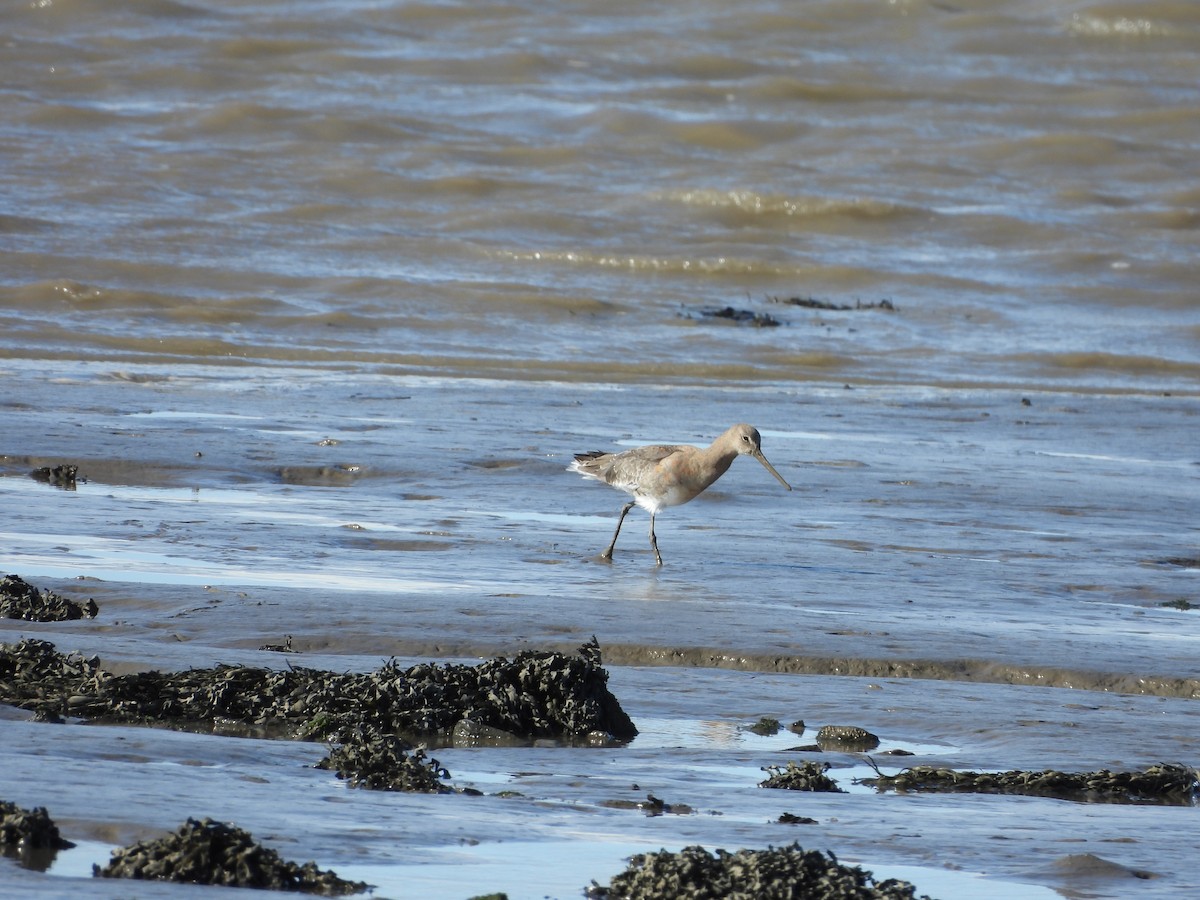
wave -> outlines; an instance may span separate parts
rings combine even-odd
[[[602,268],[624,269],[636,272],[688,273],[737,275],[796,276],[806,271],[806,267],[768,262],[763,260],[728,256],[694,257],[609,253],[584,250],[543,250],[539,251],[494,251],[498,257],[515,262],[542,262],[565,263]]]
[[[146,315],[175,320],[232,323],[268,315],[277,316],[291,308],[284,301],[258,296],[241,296],[217,298],[111,288],[67,279],[55,279],[0,289],[0,306],[10,309],[22,309],[40,312],[55,311],[75,311],[100,314],[110,312]]]
[[[664,199],[688,206],[706,207],[721,210],[734,210],[758,216],[818,219],[832,217],[847,217],[856,219],[893,221],[917,215],[926,216],[931,214],[931,210],[891,201],[867,197],[825,197],[764,193],[743,189],[689,189],[667,192],[662,195]]]
[[[1120,38],[1200,37],[1200,9],[1193,3],[1170,2],[1146,3],[1116,3],[1093,6],[1073,14],[1064,25],[1068,33],[1085,37]]]
[[[1103,352],[1064,352],[1060,353],[1033,353],[1019,354],[1009,357],[1024,364],[1033,364],[1048,369],[1113,373],[1132,375],[1168,375],[1187,378],[1200,383],[1200,363],[1175,360],[1155,356],[1118,354]]]

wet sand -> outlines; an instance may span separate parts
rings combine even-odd
[[[388,658],[470,661],[532,648],[570,649],[597,635],[614,692],[641,732],[627,747],[438,748],[452,785],[478,788],[485,796],[419,796],[353,791],[315,765],[319,745],[109,726],[38,723],[4,708],[6,800],[47,807],[76,847],[44,875],[6,868],[27,896],[108,896],[87,874],[113,847],[173,830],[190,816],[234,821],[288,857],[378,885],[376,896],[574,896],[593,879],[605,884],[633,853],[695,844],[736,849],[800,842],[937,896],[1182,895],[1198,885],[1190,868],[1193,807],[1080,803],[1031,797],[878,794],[852,781],[875,774],[861,754],[797,752],[823,724],[862,726],[883,739],[871,756],[885,771],[925,764],[973,770],[1139,770],[1159,762],[1194,764],[1198,667],[1193,613],[1161,605],[1195,593],[1188,538],[1178,527],[1193,500],[1192,400],[1178,397],[1039,393],[1027,405],[1009,392],[757,386],[710,391],[704,399],[716,424],[756,416],[769,457],[798,490],[789,496],[755,465],[736,465],[705,498],[661,516],[657,532],[667,565],[656,569],[640,521],[631,518],[612,564],[598,561],[622,498],[563,471],[572,450],[698,437],[672,411],[702,402],[685,388],[646,390],[635,422],[607,421],[604,393],[574,386],[335,376],[274,383],[209,372],[205,379],[112,379],[102,369],[79,365],[66,380],[23,379],[26,404],[7,433],[3,471],[5,568],[40,586],[101,607],[97,619],[58,623],[0,622],[2,640],[35,637],[100,658],[113,671],[173,670],[224,663],[369,671]],[[823,760],[847,795],[762,790],[762,767]],[[70,492],[30,478],[27,469],[57,461],[78,464],[80,481]],[[763,716],[807,723],[806,735],[757,736],[745,729]],[[650,816],[636,806],[650,794],[687,812]],[[190,897],[195,888],[138,885],[143,896]],[[297,655],[256,650],[290,636]],[[812,825],[780,825],[784,812],[817,820]],[[296,391],[310,408],[340,413],[295,413]],[[75,403],[45,402],[65,390]]]

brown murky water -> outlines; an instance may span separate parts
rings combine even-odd
[[[108,896],[87,874],[113,847],[204,815],[233,820],[285,854],[379,885],[379,897],[573,896],[593,878],[605,883],[631,853],[695,843],[732,849],[800,841],[942,897],[1180,896],[1194,890],[1195,808],[1084,805],[1034,798],[783,794],[754,786],[792,744],[740,729],[763,716],[866,727],[917,762],[968,768],[1138,769],[1161,761],[1195,764],[1200,667],[1194,613],[1199,535],[1200,304],[1195,287],[1199,11],[1186,4],[840,2],[694,6],[94,3],[51,2],[14,10],[5,29],[0,161],[0,569],[102,606],[97,620],[50,625],[0,621],[0,640],[34,635],[126,668],[284,662],[254,648],[292,636],[304,665],[369,669],[388,656],[468,659],[600,639],[617,696],[643,732],[629,747],[438,750],[453,779],[490,797],[409,797],[349,791],[316,769],[319,747],[132,729],[40,724],[0,711],[0,797],[49,810],[79,846],[43,875],[0,863],[23,896]],[[631,514],[611,565],[598,562],[623,496],[564,472],[573,452],[655,442],[705,443],[735,421],[755,423],[790,495],[757,466],[740,462],[704,497],[657,520],[665,567],[653,567],[641,511]],[[649,792],[696,813],[649,818],[621,803]],[[74,492],[30,479],[33,467],[78,464]],[[842,786],[871,769],[856,755],[825,754]],[[756,327],[705,314],[727,307],[781,323]],[[200,896],[201,888],[138,885],[144,897]],[[1144,881],[1078,858],[1084,853],[1158,876]],[[778,825],[783,811],[818,819],[815,826]]]

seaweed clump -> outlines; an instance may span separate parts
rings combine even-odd
[[[892,879],[876,883],[872,874],[860,868],[840,864],[832,853],[802,849],[797,843],[787,847],[729,852],[719,848],[714,855],[700,846],[689,846],[676,853],[662,851],[632,856],[625,870],[613,878],[609,886],[592,885],[588,892],[589,897],[613,900],[789,900],[799,897],[809,900],[917,900],[914,887],[910,883]]]
[[[727,320],[740,324],[746,324],[756,327],[778,327],[781,323],[772,316],[766,313],[757,313],[750,310],[736,309],[730,306],[720,308],[701,309],[700,313],[702,317]]]
[[[893,312],[897,310],[894,304],[890,299],[882,299],[876,302],[864,303],[857,298],[853,306],[826,301],[810,297],[795,297],[784,299],[770,297],[771,302],[780,303],[818,310],[834,311],[870,310],[875,309]]]
[[[58,828],[43,806],[28,810],[8,801],[0,800],[0,854],[17,858],[23,866],[32,869],[43,870],[49,866],[58,850],[74,847],[74,843],[62,838]]]
[[[40,591],[18,576],[9,574],[0,579],[0,618],[20,619],[37,622],[68,621],[95,617],[100,610],[93,599],[81,604],[48,590]]]
[[[789,761],[785,767],[769,766],[762,768],[770,777],[759,783],[759,787],[814,792],[844,792],[837,784],[835,780],[825,774],[831,767],[829,763],[805,762],[799,765]]]
[[[69,464],[59,464],[61,465],[39,467],[29,473],[32,478],[66,490],[75,491],[79,467]]]
[[[317,768],[333,770],[353,788],[436,794],[454,792],[443,780],[449,777],[449,772],[440,765],[436,759],[428,758],[422,748],[413,749],[406,741],[394,734],[385,734],[369,729],[360,729],[346,736],[340,745],[331,749],[329,755],[316,764]]]
[[[117,676],[101,668],[98,658],[60,654],[49,642],[27,639],[16,645],[0,645],[0,701],[35,711],[42,719],[70,715],[113,722],[191,728],[202,726],[228,731],[336,742],[364,727],[388,734],[449,735],[456,723],[465,718],[518,736],[538,738],[572,738],[602,732],[627,741],[638,731],[607,687],[608,674],[601,665],[600,649],[594,638],[575,655],[527,650],[511,660],[501,657],[476,666],[456,664],[420,664],[404,670],[392,660],[371,673],[341,673],[298,667],[277,670],[227,665],[170,673],[151,671]]]
[[[94,877],[166,880],[174,882],[279,890],[338,896],[366,891],[371,885],[341,879],[331,871],[322,871],[311,861],[301,865],[283,860],[276,851],[256,843],[248,832],[236,827],[207,818],[199,820],[189,818],[177,831],[163,838],[138,842],[130,847],[114,850],[109,864],[103,867],[93,865]]]
[[[893,790],[905,792],[963,792],[1041,796],[1074,801],[1131,803],[1150,802],[1186,804],[1192,802],[1198,788],[1197,773],[1193,768],[1178,765],[1160,764],[1148,768],[1143,772],[1112,772],[1108,770],[1079,773],[1070,773],[1053,770],[1036,771],[975,772],[925,766],[906,768],[896,775],[862,779],[860,783],[875,787],[879,791]]]
[[[877,748],[881,742],[878,736],[863,728],[856,726],[825,725],[819,729],[816,739],[819,748],[825,751],[860,752]]]

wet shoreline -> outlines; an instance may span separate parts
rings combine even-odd
[[[1186,397],[1033,393],[883,389],[652,388],[638,392],[646,406],[618,423],[610,391],[563,384],[299,378],[115,380],[86,365],[68,382],[24,379],[0,469],[8,570],[79,605],[95,600],[97,617],[47,623],[0,620],[0,640],[37,639],[99,659],[114,674],[237,666],[371,673],[392,657],[408,666],[571,651],[597,636],[614,693],[640,732],[627,746],[443,746],[432,753],[454,786],[483,796],[356,791],[285,741],[96,725],[34,723],[6,706],[0,726],[24,750],[0,755],[23,807],[46,806],[80,844],[40,881],[19,876],[30,897],[50,896],[64,878],[85,897],[102,898],[85,876],[116,847],[171,832],[189,817],[234,822],[290,859],[315,859],[344,878],[379,885],[377,896],[575,896],[590,881],[608,883],[634,854],[696,846],[733,851],[799,842],[936,896],[1050,897],[1052,886],[1118,891],[1128,877],[1144,897],[1175,896],[1192,888],[1185,848],[1174,839],[1195,809],[1082,803],[1045,798],[874,794],[853,781],[875,775],[860,752],[796,750],[812,738],[748,732],[761,718],[863,728],[881,739],[870,755],[889,776],[908,766],[978,772],[1141,772],[1159,763],[1194,766],[1195,615],[1178,602],[1195,597],[1190,536],[1179,528],[1195,466],[1186,428],[1195,416]],[[687,409],[719,422],[759,419],[768,456],[797,489],[795,498],[735,467],[709,496],[659,520],[664,569],[635,540],[608,564],[595,558],[612,531],[614,504],[564,471],[573,449],[703,438]],[[810,760],[826,764],[845,795],[762,790],[763,768]],[[37,468],[77,465],[74,491],[29,476]],[[96,807],[121,808],[121,785],[136,785],[137,804],[116,816],[97,816]],[[560,860],[590,859],[586,874]]]
[[[771,673],[761,672],[745,668],[746,659],[741,659],[742,667],[731,671],[718,666],[696,667],[693,660],[693,669],[665,664],[662,656],[655,660],[658,664],[648,667],[644,666],[644,659],[640,659],[636,650],[631,652],[629,648],[613,647],[613,659],[620,658],[624,652],[626,658],[618,665],[633,666],[627,669],[616,668],[611,670],[615,676],[615,680],[619,683],[623,680],[622,671],[639,672],[638,680],[642,682],[641,693],[637,694],[637,704],[643,703],[645,698],[652,695],[643,693],[648,689],[653,690],[651,686],[657,681],[683,683],[694,681],[698,678],[709,681],[714,686],[731,677],[737,679],[768,679],[777,685],[794,684],[802,684],[810,686],[823,685],[822,689],[827,695],[865,690],[866,694],[882,692],[886,694],[905,694],[911,696],[914,701],[923,702],[917,698],[927,699],[934,689],[927,679],[904,677],[897,679],[895,671],[886,676],[877,675],[873,678],[865,678],[860,674],[846,673],[833,679],[812,674],[801,674],[779,671]],[[1050,870],[1043,874],[1032,878],[1033,881],[1040,881],[1053,884],[1056,878],[1066,878],[1068,883],[1093,883],[1098,878],[1101,882],[1115,885],[1121,878],[1130,878],[1140,880],[1150,879],[1151,883],[1157,880],[1166,878],[1168,882],[1174,883],[1178,882],[1178,874],[1171,875],[1163,871],[1161,865],[1146,864],[1144,857],[1140,862],[1148,868],[1128,868],[1111,861],[1102,854],[1083,856],[1066,863],[1067,857],[1062,858],[1064,867],[1075,867],[1074,873],[1070,868],[1064,868],[1058,875],[1052,875]],[[1107,701],[1098,701],[1101,695],[1085,689],[1064,690],[1060,687],[1044,686],[1032,688],[1020,685],[1010,685],[1009,689],[1021,691],[1026,698],[1037,696],[1037,703],[1044,703],[1051,707],[1057,706],[1061,703],[1067,708],[1082,703],[1086,704],[1090,702],[1127,705],[1132,704],[1138,705],[1150,702],[1164,702],[1165,698],[1157,698],[1149,696],[1138,698],[1132,695],[1112,694],[1112,699]],[[824,765],[833,767],[832,774],[844,783],[849,774],[862,771],[860,763],[854,761],[862,758],[854,751],[839,751],[836,747],[823,745],[824,752],[821,758],[831,761]],[[923,748],[918,744],[907,744],[917,750],[912,759],[902,759],[887,765],[888,769],[898,771],[900,766],[907,767],[904,771],[922,772],[920,761],[935,761],[944,756],[949,748],[938,750],[932,744]],[[439,756],[446,760],[448,752],[452,760],[455,752],[487,755],[494,754],[508,756],[512,754],[530,753],[545,753],[547,748],[544,744],[539,752],[534,745],[527,745],[524,750],[516,747],[503,751],[499,749],[504,744],[491,744],[489,748],[473,751],[460,749],[456,751],[452,749],[444,752],[439,752]],[[651,761],[655,755],[651,747],[661,741],[666,741],[665,748],[679,739],[673,738],[669,732],[665,733],[660,732],[662,725],[655,721],[650,730],[649,739],[652,743],[648,750],[651,750],[651,756],[645,760],[653,767]],[[994,747],[989,756],[994,760],[1019,760],[1022,754],[1010,755],[1014,748],[1012,739],[1007,739]],[[946,683],[945,690],[962,694],[964,699],[969,699],[969,693],[973,688],[977,690],[988,690],[988,683],[972,685],[966,682],[955,682],[951,681]],[[656,776],[649,776],[645,773],[638,777],[639,781],[654,785],[657,781],[659,785],[667,784],[668,790],[679,792],[681,783],[669,788],[674,782],[670,779],[665,777],[667,773],[664,769]],[[925,731],[926,741],[934,733],[941,732],[940,736],[944,739],[946,735],[945,730],[948,726],[959,714],[948,707],[949,717],[941,724]],[[895,753],[900,752],[907,742],[902,739],[897,743],[895,737],[887,736],[882,747],[876,748],[882,753],[888,752]],[[599,800],[599,806],[617,810],[625,808],[640,809],[646,804],[630,804],[626,801]],[[742,736],[737,740],[759,740],[751,736],[757,729],[751,727],[748,715],[742,725],[736,726],[736,733]],[[780,822],[788,821],[789,817],[801,821],[810,821],[818,826],[825,818],[813,818],[809,816],[793,817],[790,813],[786,813],[779,818]],[[704,815],[706,811],[703,805],[699,805],[695,808],[680,807],[685,817],[689,816]],[[241,651],[242,654],[255,656],[262,659],[281,655],[276,652],[267,651]],[[928,729],[932,723],[926,723],[925,727],[913,721],[906,727],[910,735],[920,734],[923,729]],[[825,704],[835,708],[841,708],[844,716],[851,709],[846,705],[844,700],[827,700]],[[67,724],[58,726],[30,723],[34,728],[60,728],[77,729],[81,726],[75,724]],[[286,657],[290,664],[293,659],[299,662],[307,662],[309,656],[302,651],[296,654],[290,654]],[[1189,700],[1176,699],[1168,701],[1182,706],[1177,707],[1186,716],[1190,714],[1184,711],[1191,705]],[[452,783],[469,785],[473,778],[478,779],[479,775],[468,774],[465,779],[461,778],[454,779]],[[1081,758],[1076,749],[1058,758],[1065,760],[1079,761]],[[702,698],[710,696],[706,689],[700,688],[696,698],[702,709],[706,702]],[[1140,743],[1144,741],[1144,735],[1140,734],[1140,729],[1135,729],[1129,734],[1129,738]],[[496,785],[489,780],[479,784],[487,793],[491,793]],[[1031,712],[1035,704],[1027,700],[1021,704],[1025,713]],[[249,739],[242,737],[224,737],[218,739],[224,741],[244,742]],[[1113,743],[1109,748],[1104,749],[1104,753],[1120,753],[1119,746]],[[1020,892],[1013,882],[1000,882],[1008,887],[1000,889]],[[107,732],[118,732],[122,730],[117,726],[93,726],[100,727]],[[807,705],[810,711],[815,711],[809,702],[798,704],[793,700],[793,710]],[[706,747],[705,753],[710,752],[713,748],[706,739],[695,747]],[[472,764],[476,768],[481,767],[490,768],[481,758]],[[577,770],[581,767],[590,768],[577,759],[571,766]],[[796,753],[782,753],[784,759],[797,759]],[[673,806],[678,806],[679,796],[671,795],[667,800],[674,801]],[[994,721],[997,710],[992,709],[986,719]],[[800,840],[807,848],[812,846],[812,840],[803,838]],[[1195,800],[1184,803],[1188,809],[1195,809]],[[1108,739],[1110,743],[1116,739],[1116,732],[1110,731]],[[351,866],[347,871],[350,877],[359,877]],[[935,885],[940,883],[931,871],[928,875]],[[65,627],[78,628],[80,623],[63,623]],[[99,620],[103,622],[105,606],[101,605]],[[780,749],[774,749],[772,754],[776,759],[780,759]],[[855,777],[869,782],[865,772]],[[775,739],[773,746],[781,749],[784,745]],[[811,804],[806,800],[800,808],[811,808]],[[594,747],[592,750],[576,751],[571,752],[597,753]],[[527,793],[528,788],[522,787],[518,796]],[[67,809],[72,805],[78,807],[79,803],[77,798],[72,804],[67,804]],[[198,737],[203,737],[203,730],[193,733]],[[456,761],[449,764],[457,769],[460,763]],[[811,753],[815,748],[793,748],[801,750],[807,750]],[[654,789],[662,793],[667,793],[661,786]],[[725,653],[725,662],[734,658]],[[53,622],[45,626],[45,628],[57,627]],[[725,802],[729,802],[729,796],[721,794]],[[1074,804],[1085,809],[1089,804]],[[68,642],[72,639],[70,635],[63,636]],[[969,726],[969,722],[964,722],[958,727]],[[150,745],[154,744],[154,739],[148,736]],[[513,896],[524,896],[518,890]],[[1097,697],[1096,701],[1088,701],[1091,696]],[[510,777],[501,779],[501,784],[509,780]],[[935,891],[927,891],[935,896],[940,895]],[[337,866],[339,874],[345,866]],[[633,746],[637,746],[639,739],[634,739]],[[784,743],[795,743],[794,735],[791,740]],[[227,734],[227,729],[223,729],[218,733]],[[799,753],[801,759],[809,753]],[[1010,877],[1014,873],[1010,862]],[[848,835],[842,834],[841,840],[845,840]],[[918,881],[917,889],[924,889]],[[633,784],[634,791],[638,789],[638,784]],[[388,895],[385,887],[382,897]],[[475,654],[462,654],[468,658]],[[1044,754],[1037,757],[1045,761]],[[839,687],[838,691],[833,690],[835,684]],[[1111,719],[1109,724],[1103,727],[1107,728],[1111,727]],[[513,765],[512,761],[501,765]],[[1028,896],[1040,896],[1034,892]],[[944,894],[940,896],[953,896],[955,894]],[[688,765],[696,765],[693,763],[685,765],[684,772]],[[1093,728],[1100,724],[1093,722]],[[172,806],[180,807],[178,802]],[[844,812],[836,818],[845,816]],[[656,865],[666,864],[659,861]],[[1075,698],[1075,702],[1071,703],[1071,698]],[[959,699],[955,705],[963,702]],[[879,775],[879,768],[874,771]],[[198,809],[196,814],[203,814]],[[830,818],[830,823],[837,820]],[[76,638],[83,636],[77,633]],[[884,759],[882,755],[876,759]],[[453,768],[449,774],[453,776]],[[1035,694],[1028,693],[1031,689]],[[609,659],[609,665],[614,664]],[[701,677],[700,671],[705,672]],[[854,685],[861,685],[857,689]],[[895,696],[891,702],[895,703]],[[814,720],[810,716],[810,723]],[[960,738],[966,734],[965,730]],[[763,740],[772,740],[768,737]],[[544,761],[541,767],[546,766]],[[540,767],[534,764],[535,769]],[[885,864],[884,871],[888,870]],[[1035,889],[1030,887],[1032,893]],[[980,720],[980,725],[985,720]],[[709,810],[709,815],[714,811]],[[708,658],[708,662],[714,661]],[[1009,776],[1015,774],[1010,772]],[[673,818],[678,816],[677,812]],[[724,689],[728,690],[729,685]]]
[[[511,775],[502,778],[500,784],[509,784],[519,792],[514,800],[504,801],[510,809],[523,807],[526,803],[518,798],[523,795],[535,800],[540,797],[545,801],[560,791],[549,786],[555,779],[553,773],[560,763],[551,763],[551,759],[560,756],[563,751],[554,751],[543,748],[539,751],[530,749],[510,751],[487,750],[481,751],[458,751],[461,758],[455,756],[453,751],[441,751],[438,756],[450,766],[456,784],[469,784],[474,783],[488,793],[494,792],[497,786],[493,781],[480,781],[479,767],[489,768],[497,764],[501,771],[510,766],[533,772],[541,771],[540,776],[513,779]],[[1122,834],[1128,834],[1131,823],[1127,819],[1123,827],[1115,822],[1102,827],[1093,813],[1087,817],[1091,822],[1091,838],[1082,844],[1083,849],[1091,848],[1096,857],[1094,864],[1090,869],[1086,866],[1078,870],[1073,876],[1064,871],[1060,877],[1069,879],[1064,884],[1074,883],[1078,885],[1093,884],[1097,886],[1101,883],[1109,885],[1105,890],[1119,890],[1120,878],[1152,878],[1150,884],[1166,881],[1163,886],[1180,884],[1180,873],[1167,872],[1172,866],[1170,860],[1173,856],[1160,853],[1147,857],[1146,852],[1152,852],[1150,846],[1142,846],[1132,861],[1135,866],[1140,864],[1146,868],[1137,870],[1140,874],[1128,874],[1115,865],[1110,865],[1111,871],[1105,871],[1100,860],[1129,859],[1131,847],[1122,845],[1121,840],[1111,843]],[[869,837],[871,829],[861,830],[865,824],[865,820],[860,819],[860,814],[854,812],[856,803],[861,804],[864,799],[851,796],[850,801],[843,801],[841,806],[827,802],[817,803],[808,799],[808,795],[801,795],[792,800],[781,798],[779,804],[772,804],[775,810],[793,810],[802,811],[816,823],[817,833],[828,835],[831,827],[837,835],[823,839],[840,847],[839,858],[860,861],[866,859],[867,867],[886,872],[890,869],[880,858],[881,845],[873,843],[879,839]],[[685,786],[686,781],[676,782],[662,767],[664,759],[652,764],[647,758],[644,763],[634,762],[632,768],[627,769],[631,777],[635,778],[643,788],[641,796],[645,796],[645,788],[650,787],[654,793],[665,798],[666,802],[677,805],[681,800],[691,800],[696,804],[693,812],[689,815],[685,813],[682,819],[677,815],[668,816],[672,821],[681,823],[686,826],[698,816],[703,817],[718,814],[720,819],[727,819],[729,825],[734,825],[745,818],[745,813],[729,807],[730,799],[725,793],[726,789],[721,789],[720,795],[712,795],[703,800],[696,794],[694,785],[690,789]],[[902,857],[917,858],[930,851],[943,839],[952,839],[950,834],[942,835],[934,819],[929,819],[919,829],[921,835],[913,834],[906,840],[894,847],[884,855],[891,858]],[[1046,879],[1052,878],[1049,868],[1043,875],[1034,875],[1032,869],[1037,866],[1033,861],[1039,858],[1049,861],[1055,858],[1055,848],[1051,846],[1032,853],[1033,847],[1026,847],[1023,852],[1029,853],[1029,862],[1022,864],[1016,859],[1009,860],[1002,868],[1009,878],[1023,874],[1029,881],[1046,883]],[[575,778],[590,781],[597,778],[608,784],[598,783],[592,787],[599,790],[599,798],[629,795],[629,784],[625,783],[622,790],[610,777],[606,779],[598,773],[584,774],[593,768],[578,758],[570,767],[575,773]],[[315,853],[311,849],[306,851],[337,870],[343,877],[360,878],[376,883],[369,874],[365,874],[346,861],[344,851],[339,852],[330,846]],[[919,877],[914,877],[915,870],[908,872],[910,880],[914,880],[918,887],[935,896],[961,896],[964,886],[955,884],[951,879],[949,893],[936,891],[933,886],[941,883],[934,870],[930,869],[926,874],[928,880],[923,884]],[[238,764],[226,777],[236,777],[239,771],[245,770],[247,774],[257,769],[260,775],[282,787],[280,780],[282,773],[275,765],[269,762],[263,767],[264,758],[257,764]],[[70,817],[73,822],[83,810],[78,800],[66,800],[60,787],[49,791],[52,805],[70,811]],[[995,888],[1000,891],[996,896],[1041,896],[1030,884],[1027,895],[1023,893],[1021,887],[1012,881],[1001,878]],[[840,780],[847,779],[846,758],[835,753],[825,757],[834,760],[835,768],[833,772]],[[270,814],[264,810],[252,817],[248,815],[248,809],[244,809],[238,817],[239,822],[251,817],[260,824],[254,825],[255,831],[263,829],[262,821],[270,821]],[[515,835],[505,835],[503,831],[492,838],[498,851],[503,852],[508,842],[515,840]],[[806,830],[798,835],[800,842],[807,847],[822,844],[822,838],[809,836],[810,832]],[[786,828],[808,828],[812,826],[775,826],[776,829],[785,829],[777,832],[771,843],[776,844],[788,840]],[[403,889],[385,887],[376,895],[381,896],[412,896],[411,892],[405,893]],[[618,815],[621,805],[613,806],[608,799],[599,799],[599,807],[610,806],[610,815]],[[668,733],[652,734],[652,740],[672,742],[679,739]],[[179,811],[190,804],[186,799],[178,799],[169,806]],[[456,815],[467,815],[469,820],[482,812],[482,808],[475,807],[473,812],[459,810]],[[419,845],[425,841],[432,841],[435,845],[439,839],[435,834],[429,834],[412,849],[422,855],[418,850]],[[199,763],[203,756],[195,756],[200,748],[195,746],[189,751],[183,751]],[[927,807],[926,816],[942,804],[936,802],[921,804]],[[135,828],[134,834],[147,835],[155,829],[143,827]],[[723,841],[718,844],[711,843],[711,837],[703,841],[710,846],[731,846],[731,841]],[[642,838],[656,846],[662,839],[647,835]],[[749,778],[754,769],[746,768],[746,788],[754,783]],[[774,751],[772,755],[776,758],[794,758],[794,754],[784,754]],[[929,750],[918,751],[918,759],[930,759]],[[104,732],[119,734],[123,729],[105,726]],[[224,738],[218,740],[245,743],[246,738]],[[711,760],[713,748],[705,745],[704,755]],[[983,864],[984,869],[993,869],[997,866],[994,857],[992,862]],[[961,858],[961,839],[967,837],[959,825],[960,839],[958,843]],[[435,817],[429,821],[429,827],[438,831]],[[78,826],[72,826],[69,830],[72,835],[79,836]],[[467,763],[463,753],[470,753],[474,762]],[[1059,827],[1070,827],[1066,824],[1070,819],[1069,815],[1061,822]],[[529,896],[518,889],[510,896]],[[646,686],[660,680],[652,674]],[[427,894],[418,892],[416,896],[437,896],[437,891]],[[596,803],[598,798],[594,794],[585,803]],[[698,759],[688,763],[684,762],[685,767],[698,765]],[[553,896],[570,896],[570,893],[552,892]],[[1087,809],[1087,805],[1070,804],[1081,810]],[[694,826],[685,827],[684,833],[694,832]],[[205,803],[198,804],[193,800],[190,805],[203,807],[209,805]],[[465,772],[462,767],[469,765],[475,772]],[[33,725],[41,730],[55,726]],[[571,802],[576,806],[583,801],[582,797]],[[268,831],[278,835],[278,825]],[[598,881],[607,880],[597,871]],[[891,804],[885,803],[884,809],[878,810],[886,816],[886,806]],[[989,896],[984,891],[972,896]],[[831,825],[838,820],[843,822],[842,826]],[[102,764],[104,768],[111,768],[113,763]],[[924,852],[917,848],[927,844],[927,848]],[[657,670],[665,676],[670,670]],[[101,746],[108,745],[108,740],[101,740]],[[748,846],[743,835],[741,846]],[[26,746],[35,747],[41,742],[35,742]],[[293,809],[293,815],[300,814],[301,810]],[[467,896],[471,893],[464,890],[460,896]],[[427,809],[423,815],[429,815],[434,811]],[[760,792],[764,794],[787,793],[783,792]],[[659,726],[654,724],[653,731],[657,733]],[[155,741],[151,740],[146,747],[153,746]],[[453,890],[444,886],[441,890],[445,896],[444,890]],[[634,810],[633,815],[646,815]],[[525,850],[519,859],[526,859]],[[658,775],[649,774],[657,768]],[[1144,817],[1145,809],[1139,815],[1134,817]],[[1138,843],[1145,844],[1147,839],[1143,838]],[[481,755],[493,761],[489,764]],[[882,685],[885,690],[892,689],[887,685]],[[168,759],[176,754],[168,752]],[[547,756],[546,753],[554,753],[555,757]],[[854,831],[859,831],[858,836],[854,837]],[[305,845],[312,846],[310,841],[306,841]],[[632,786],[636,792],[638,783]],[[517,762],[524,757],[525,763]],[[1093,881],[1100,876],[1101,882]],[[66,726],[76,729],[80,726]],[[175,757],[183,760],[189,757]],[[678,765],[682,759],[671,765]],[[765,815],[765,809],[758,815]],[[1046,851],[1050,851],[1050,855],[1046,857]],[[520,865],[528,867],[528,862]],[[956,804],[950,803],[950,809]],[[857,846],[857,850],[848,849]],[[548,843],[546,850],[551,850]],[[612,826],[618,827],[615,821]],[[1117,831],[1112,830],[1115,824]],[[1002,758],[1009,754],[1003,753]],[[956,888],[960,893],[954,893]],[[888,739],[887,744],[893,743]],[[908,765],[907,759],[903,764]],[[858,825],[851,824],[857,821]]]

